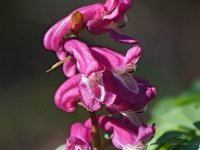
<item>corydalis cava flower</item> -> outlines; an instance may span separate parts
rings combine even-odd
[[[150,125],[148,125],[141,121],[139,117],[134,113],[129,113],[129,115],[132,114],[128,117],[116,118],[117,117],[99,116],[98,115],[97,120],[99,127],[106,133],[104,134],[109,136],[103,140],[111,140],[115,148],[123,150],[146,150],[147,147],[146,144],[154,135],[156,126],[154,125],[156,124]],[[62,150],[77,150],[75,149],[84,150],[91,150],[92,148],[92,143],[91,143],[94,137],[92,135],[92,123],[91,119],[87,119],[84,123],[77,122],[72,125],[70,131],[70,135],[67,139],[66,144],[65,146],[62,146]]]
[[[46,49],[55,51],[60,61],[53,66],[50,70],[63,63],[63,72],[69,79],[64,82],[58,89],[55,95],[55,104],[61,109],[67,112],[74,112],[78,104],[85,107],[90,113],[91,119],[89,119],[84,123],[76,123],[72,125],[70,135],[64,147],[65,150],[92,150],[92,140],[94,140],[94,149],[100,150],[101,148],[100,136],[96,134],[99,126],[108,136],[109,140],[112,140],[112,144],[118,149],[127,150],[146,150],[146,144],[153,136],[155,132],[155,126],[154,124],[150,126],[140,120],[136,114],[139,111],[143,110],[146,105],[156,96],[156,89],[147,81],[132,74],[136,69],[137,63],[142,54],[142,50],[138,43],[138,41],[126,35],[124,35],[116,31],[116,29],[124,26],[127,21],[126,13],[131,6],[132,5],[131,0],[107,0],[104,4],[100,3],[79,8],[74,11],[64,18],[59,21],[48,30],[44,38],[44,45]],[[95,46],[91,47],[84,43],[78,40],[81,32],[85,27],[90,33],[97,34],[109,33],[111,38],[119,42],[131,44],[132,46],[125,55],[116,52],[108,48]],[[107,116],[101,116],[96,119],[95,111],[99,110],[103,104],[111,115]],[[120,113],[124,116],[120,118],[113,117],[115,113]],[[59,146],[59,150],[63,148]],[[70,35],[71,33],[74,38]]]
[[[124,150],[146,150],[146,143],[151,140],[151,139],[154,135],[156,127],[155,124],[151,125],[148,125],[143,122],[134,112],[130,113],[129,112],[129,117],[125,117],[119,118],[109,116],[99,116],[98,119],[98,124],[101,129],[104,130],[105,134],[111,135],[109,136],[111,137],[106,137],[111,139],[114,146],[119,149]],[[92,126],[91,121],[89,118],[84,124],[87,128],[91,128]]]
[[[61,86],[56,93],[55,97],[55,101],[58,107],[68,112],[72,112],[75,110],[78,99],[80,99],[82,103],[88,110],[93,111],[99,110],[103,103],[109,110],[113,112],[118,111],[124,111],[131,110],[138,111],[144,108],[147,103],[155,97],[156,93],[155,88],[150,85],[148,81],[134,76],[127,71],[134,71],[136,67],[136,64],[142,53],[140,47],[136,45],[129,49],[126,56],[120,54],[109,49],[100,47],[93,47],[89,48],[86,44],[78,40],[71,39],[64,43],[65,50],[66,48],[71,55],[71,57],[75,57],[80,74],[72,77],[63,84]]]
[[[46,49],[58,51],[62,49],[62,45],[65,40],[64,37],[65,35],[70,33],[72,29],[76,32],[86,26],[89,32],[93,33],[94,34],[100,34],[104,33],[109,32],[111,37],[117,41],[124,43],[136,43],[137,41],[130,37],[122,34],[118,33],[115,29],[122,26],[126,23],[127,20],[125,14],[131,6],[132,4],[131,0],[108,0],[103,4],[99,3],[79,8],[64,18],[59,21],[49,29],[45,35],[44,40],[44,45]],[[76,12],[78,14],[74,25],[72,22],[73,21],[72,17]]]

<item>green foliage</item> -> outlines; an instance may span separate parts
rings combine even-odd
[[[152,123],[156,123],[157,125],[157,132],[154,138],[150,144],[149,145],[149,150],[200,150],[200,81],[199,79],[189,91],[185,91],[184,93],[179,96],[175,97],[170,97],[159,100],[157,102],[153,107],[151,110],[151,114],[153,114],[153,118],[149,121]]]

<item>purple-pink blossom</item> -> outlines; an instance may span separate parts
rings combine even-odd
[[[97,118],[99,127],[103,130],[104,130],[104,133],[109,135],[109,137],[106,137],[111,139],[113,144],[117,149],[126,150],[135,150],[146,149],[146,143],[152,139],[155,133],[156,128],[155,124],[151,125],[148,125],[141,120],[134,112],[125,112],[125,116],[121,118],[117,118],[112,116],[106,116],[102,115]],[[91,119],[89,119],[85,121],[84,125],[87,129],[91,129],[92,128],[92,124]]]
[[[55,97],[55,101],[58,107],[66,111],[67,112],[71,112],[75,111],[77,101],[79,98],[81,102],[88,110],[93,111],[100,109],[103,103],[110,112],[131,110],[138,111],[144,108],[146,104],[154,98],[156,94],[155,88],[151,86],[149,82],[143,79],[133,76],[130,72],[134,71],[136,67],[136,64],[141,56],[142,52],[140,46],[136,45],[129,49],[125,56],[107,48],[97,47],[89,47],[84,43],[78,40],[74,39],[70,39],[65,42],[64,47],[68,50],[64,52],[69,53],[70,59],[74,59],[74,65],[72,66],[77,66],[80,74],[73,76],[64,83],[61,86],[56,93]]]
[[[72,28],[72,15],[79,11],[83,18],[79,23],[82,25],[78,25],[76,26],[80,26],[80,30],[82,27],[86,26],[88,31],[94,34],[102,34],[108,32],[110,32],[110,37],[116,40],[117,41],[124,43],[130,43],[130,44],[138,42],[138,41],[130,37],[117,32],[115,29],[119,27],[119,28],[123,26],[127,23],[127,18],[124,14],[131,8],[132,4],[131,0],[107,0],[104,4],[100,3],[95,4],[79,8],[74,11],[64,18],[59,21],[50,28],[45,35],[44,40],[44,44],[45,48],[51,50],[58,51],[62,50],[63,44],[65,42],[65,38],[64,37],[71,32]]]
[[[71,127],[70,133],[70,137],[67,139],[66,144],[66,150],[90,150],[92,149],[91,145],[90,141],[91,142],[93,136],[92,135],[92,131],[91,127],[90,129],[85,127],[84,124],[77,122],[78,123],[74,123]]]
[[[52,66],[51,70],[60,65],[63,64],[63,72],[68,78],[57,90],[54,97],[56,106],[66,112],[74,112],[78,105],[82,106],[90,112],[91,119],[86,120],[84,123],[77,122],[72,125],[70,131],[70,135],[66,142],[65,150],[89,150],[93,149],[92,144],[92,140],[94,140],[94,148],[101,149],[100,137],[98,132],[98,126],[108,135],[106,140],[111,140],[115,148],[123,150],[137,150],[146,149],[146,143],[154,136],[156,128],[155,124],[151,125],[148,125],[137,116],[137,113],[144,109],[147,104],[156,96],[156,88],[150,84],[150,82],[135,75],[136,68],[139,60],[142,55],[142,49],[140,46],[138,41],[127,35],[117,32],[116,29],[124,26],[127,21],[126,12],[132,7],[132,0],[106,0],[106,3],[99,3],[79,8],[74,11],[53,25],[47,32],[44,37],[44,45],[46,49],[54,51],[60,61]],[[130,44],[130,47],[126,53],[127,54],[121,54],[112,49],[98,46],[90,46],[80,40],[81,31],[85,28],[91,33],[98,35],[98,34],[109,33],[110,37],[118,42]],[[96,111],[102,108],[103,105],[110,114],[110,115],[96,117],[95,112]],[[118,119],[116,113],[119,113]],[[93,137],[92,131],[95,133]]]
[[[137,124],[134,122],[133,122],[125,117],[122,120],[117,118],[105,116],[101,116],[99,119],[99,123],[100,127],[104,129],[107,132],[111,133],[112,142],[115,147],[122,150],[135,150],[146,149],[146,142],[147,142],[154,136],[155,130],[155,126],[154,124],[150,126],[141,121],[141,122],[137,122]],[[138,120],[137,116],[133,119],[137,119]]]
[[[126,150],[135,150],[146,149],[146,143],[152,139],[155,133],[156,128],[155,124],[151,125],[148,125],[141,120],[134,112],[128,112],[125,116],[121,118],[117,118],[112,116],[106,116],[102,115],[97,117],[97,122],[99,126],[104,132],[105,134],[109,134],[109,138],[111,139],[113,144],[117,149]],[[70,130],[70,134],[69,138],[67,138],[66,146],[66,150],[74,150],[79,148],[81,150],[91,150],[91,146],[92,146],[91,142],[93,138],[92,131],[92,123],[91,119],[87,119],[84,123],[77,122],[72,125]]]

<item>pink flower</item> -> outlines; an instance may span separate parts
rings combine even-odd
[[[90,129],[85,127],[82,123],[74,123],[71,127],[70,133],[70,137],[67,139],[66,146],[66,150],[89,150],[93,149],[91,147],[90,141],[91,143],[92,137],[92,131],[91,127]]]
[[[55,102],[57,106],[58,107],[63,110],[67,112],[74,112],[76,108],[76,104],[78,103],[78,98],[84,106],[86,108],[90,111],[95,111],[99,109],[100,109],[101,105],[104,104],[109,107],[114,101],[116,97],[117,96],[113,93],[105,90],[105,88],[102,83],[101,78],[99,81],[99,77],[96,77],[88,79],[84,74],[78,74],[74,76],[65,81],[58,89],[55,95]]]
[[[140,46],[136,45],[131,48],[127,52],[126,56],[120,54],[112,50],[107,48],[97,47],[93,47],[92,46],[91,51],[94,57],[100,62],[106,66],[107,70],[103,75],[103,82],[106,90],[116,94],[117,96],[114,103],[111,106],[107,107],[110,112],[131,110],[138,111],[144,108],[147,103],[153,99],[156,95],[156,91],[155,87],[152,87],[148,81],[137,77],[134,77],[131,72],[133,72],[136,68],[136,64],[141,56],[142,52]]]
[[[64,43],[64,47],[67,52],[72,56],[74,57],[76,61],[76,65],[79,71],[85,75],[87,77],[91,76],[95,76],[97,74],[101,74],[105,69],[104,65],[103,65],[96,60],[93,56],[91,52],[89,47],[84,43],[78,40],[74,39],[69,39]]]
[[[106,48],[102,47],[91,47],[91,50],[92,54],[96,59],[97,60],[103,64],[111,71],[116,74],[121,74],[127,72],[131,72],[135,71],[136,67],[136,63],[137,63],[142,54],[142,50],[140,46],[138,45],[134,45],[134,46],[130,48],[127,52],[125,56],[121,54],[116,52],[116,51]]]
[[[71,39],[65,40],[64,46],[62,50],[56,52],[57,56],[60,60],[66,59],[67,56],[67,60],[64,62],[63,66],[63,70],[64,74],[68,77],[70,77],[76,74],[76,68],[82,73],[86,75],[88,77],[97,73],[101,74],[105,69],[104,65],[103,65],[96,60],[93,56],[91,52],[89,47],[84,43],[78,40],[70,38]]]
[[[112,74],[111,72],[105,72],[104,75],[104,81],[105,89],[115,94],[116,94],[116,98],[113,104],[108,107],[106,107],[109,112],[112,113],[130,110],[137,111],[135,112],[143,110],[147,104],[148,103],[156,96],[156,91],[155,87],[152,87],[148,81],[137,77],[134,77],[133,75],[126,73],[123,77],[123,79],[120,79]],[[135,82],[128,82],[128,80],[132,80]],[[127,83],[126,83],[122,81],[127,81]]]
[[[78,100],[81,96],[80,95],[79,88],[79,84],[81,80],[81,74],[78,74],[70,78],[61,85],[58,89],[55,95],[54,100],[55,98],[55,103],[57,107],[67,112],[74,112],[76,109],[76,105],[78,101]]]
[[[137,61],[138,61],[142,53],[141,48],[137,45],[130,48],[125,56],[106,48],[96,47],[90,48],[84,43],[74,39],[70,39],[65,42],[64,48],[68,50],[68,55],[74,58],[74,62],[81,74],[71,78],[62,85],[61,86],[56,93],[55,100],[58,107],[68,112],[73,112],[75,109],[78,97],[82,103],[88,110],[93,111],[100,109],[101,105],[104,104],[110,112],[131,110],[138,111],[144,108],[147,103],[155,97],[156,91],[154,87],[152,87],[148,81],[135,77],[129,72],[133,72],[135,70]],[[64,54],[60,53],[60,57]]]
[[[149,141],[154,135],[155,131],[155,124],[154,124],[151,126],[146,125],[144,122],[140,121],[140,120],[136,115],[134,116],[133,116],[132,120],[127,119],[129,118],[124,117],[122,120],[117,118],[105,116],[101,116],[99,119],[99,123],[100,127],[104,129],[106,132],[111,133],[112,142],[115,147],[119,149],[126,150],[144,150],[146,149],[146,145],[145,143]]]
[[[75,33],[80,32],[76,30],[81,30],[85,26],[87,27],[88,31],[94,34],[100,34],[108,32],[110,32],[110,36],[117,41],[124,43],[134,43],[139,42],[134,39],[128,36],[119,33],[115,31],[115,29],[124,26],[124,25],[127,21],[125,14],[127,11],[131,6],[132,5],[131,0],[107,0],[105,4],[98,3],[93,5],[83,7],[79,8],[64,18],[59,21],[49,29],[45,35],[44,40],[44,45],[46,49],[58,51],[61,50],[64,42],[64,36],[70,33],[72,29],[73,30],[72,26],[74,26],[75,32]],[[78,19],[73,19],[73,20],[77,21],[75,23],[71,21],[74,13],[77,18]],[[76,16],[75,12],[78,15]]]

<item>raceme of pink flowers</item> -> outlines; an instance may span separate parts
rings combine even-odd
[[[48,30],[44,37],[44,47],[49,50],[53,50],[56,54],[59,60],[63,62],[63,72],[68,79],[58,88],[54,97],[56,106],[66,112],[74,112],[78,106],[82,106],[91,112],[94,112],[104,107],[105,107],[110,115],[108,116],[104,115],[97,118],[99,127],[104,131],[104,133],[109,135],[109,139],[103,139],[106,140],[111,140],[114,147],[118,149],[129,150],[146,149],[146,143],[151,140],[155,132],[155,124],[150,126],[145,123],[138,117],[137,112],[141,112],[156,95],[156,89],[146,80],[134,75],[139,60],[142,54],[142,50],[138,41],[131,37],[115,31],[127,23],[126,12],[132,7],[132,0],[107,0],[104,4],[99,3],[79,8],[74,11],[59,21]],[[74,150],[78,149],[83,150],[89,150],[93,149],[92,144],[93,137],[92,130],[92,123],[90,118],[84,123],[76,122],[71,127],[70,137],[68,138],[64,149],[69,150]],[[118,42],[129,44],[130,48],[126,54],[121,54],[112,49],[106,47],[90,46],[79,39],[81,32],[85,27],[90,33],[98,35],[98,34],[109,33],[110,37]],[[116,117],[116,114],[121,114],[121,117]]]
[[[77,23],[77,25],[82,27],[86,27],[88,31],[94,34],[101,34],[107,32],[109,32],[111,37],[117,41],[125,43],[133,43],[137,42],[136,40],[128,36],[121,34],[114,30],[117,29],[115,28],[121,27],[126,24],[127,20],[125,13],[126,13],[131,6],[132,4],[132,0],[108,0],[103,4],[99,3],[92,5],[79,8],[74,11],[59,21],[49,29],[45,35],[44,40],[44,44],[45,48],[51,50],[58,51],[63,48],[62,47],[64,41],[63,37],[71,32],[72,26],[71,18],[73,14],[77,11],[81,13],[83,15],[83,19],[82,21]],[[83,25],[78,25],[81,24]]]
[[[106,141],[111,139],[112,143],[116,148],[126,150],[139,150],[144,149],[146,148],[146,144],[153,136],[155,132],[155,124],[154,124],[150,126],[139,120],[135,114],[132,114],[132,116],[128,116],[133,118],[134,119],[130,120],[126,117],[118,118],[114,117],[106,116],[103,115],[98,117],[98,124],[101,129],[108,133],[108,138],[103,139]],[[92,126],[91,119],[87,119],[84,123],[79,123],[81,122],[74,123],[71,127],[71,131],[70,136],[67,140],[66,145],[67,149],[78,149],[88,150],[92,149],[91,142],[93,137],[92,134]]]

